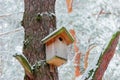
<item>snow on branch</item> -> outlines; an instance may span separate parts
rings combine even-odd
[[[23,28],[18,28],[14,30],[8,32],[0,33],[0,37],[6,35],[7,35],[18,32],[23,30]]]
[[[0,18],[11,16],[17,14],[25,13],[23,12],[16,12],[18,13],[13,13],[2,15],[0,15]]]

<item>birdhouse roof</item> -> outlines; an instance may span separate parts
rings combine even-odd
[[[67,44],[68,45],[72,43],[73,43],[74,40],[70,33],[67,31],[65,27],[60,27],[62,28],[57,29],[51,33],[43,39],[41,40],[44,44],[51,40],[60,35],[64,38]]]

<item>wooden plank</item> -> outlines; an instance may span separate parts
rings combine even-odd
[[[56,56],[55,55],[52,59],[47,61],[48,64],[51,64],[56,66],[60,66],[65,63],[66,63],[67,60],[63,58]]]
[[[52,40],[46,43],[46,60],[49,60],[55,56],[55,44],[54,46],[55,42],[55,39],[52,39]]]

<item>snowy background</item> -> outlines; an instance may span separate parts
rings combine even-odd
[[[108,43],[111,37],[111,35],[120,29],[120,0],[74,0],[73,3],[73,9],[72,13],[67,13],[66,2],[65,0],[56,0],[56,11],[57,23],[57,27],[60,27],[65,26],[68,30],[73,29],[76,31],[76,34],[79,48],[82,53],[81,62],[80,66],[83,73],[85,72],[83,68],[84,62],[83,64],[83,59],[86,51],[90,45],[96,45],[96,46],[91,52],[89,56],[89,67],[87,68],[93,67],[97,61],[101,52],[103,52],[104,49]],[[22,49],[24,37],[24,30],[22,26],[21,25],[21,21],[23,16],[24,8],[24,1],[22,0],[0,0],[0,80],[23,80],[24,74],[23,68],[22,67],[17,60],[12,57],[13,54],[17,53],[22,54]],[[120,67],[120,39],[119,42],[116,52],[107,69],[103,78],[103,80],[120,80],[120,71],[119,73]],[[72,80],[74,77],[74,66],[73,62],[74,52],[70,50],[70,54],[68,56],[68,63],[67,63],[59,68],[59,72],[60,80]],[[99,14],[101,10],[106,14],[99,15]]]

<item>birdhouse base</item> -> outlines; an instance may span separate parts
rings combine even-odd
[[[66,63],[67,60],[63,58],[56,56],[52,58],[53,59],[47,60],[48,65],[49,64],[53,64],[51,65],[59,66],[65,63]]]

